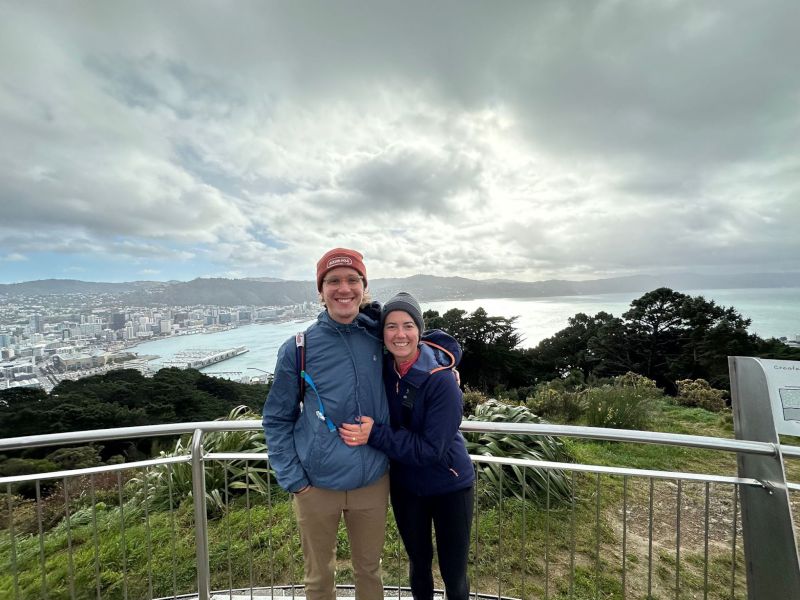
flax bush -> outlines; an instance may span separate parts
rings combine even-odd
[[[570,477],[562,469],[548,469],[526,466],[479,462],[475,464],[479,480],[478,491],[487,499],[496,502],[501,493],[506,495],[510,494],[519,499],[543,499],[548,489],[548,470],[551,501],[566,502],[571,498]],[[551,436],[520,434],[509,434],[498,432],[465,433],[468,453],[475,455],[557,462],[570,462],[571,458],[566,448],[560,440]],[[476,407],[475,414],[468,417],[468,421],[485,421],[497,423],[539,423],[544,422],[524,406],[513,406],[491,399]]]
[[[266,463],[254,463],[241,460],[227,461],[212,461],[205,464],[206,501],[208,507],[214,514],[223,511],[227,503],[225,496],[226,478],[228,494],[241,493],[247,489],[262,495],[267,493],[268,481]],[[170,505],[170,492],[173,499],[192,498],[192,480],[191,463],[186,462],[171,465],[154,467],[131,479],[129,485],[133,491],[133,506],[138,506],[148,499],[150,509],[166,510]],[[203,448],[205,453],[241,452],[266,453],[266,446],[262,430],[208,432],[204,437]],[[161,452],[161,457],[186,455],[190,453],[191,437],[186,437],[177,442],[174,451],[169,453]],[[223,420],[244,420],[259,418],[245,406],[238,406]]]

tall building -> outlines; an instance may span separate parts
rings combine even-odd
[[[116,331],[117,330],[125,329],[126,317],[125,313],[113,313],[111,319],[111,329]]]
[[[44,333],[44,322],[41,315],[35,314],[30,317],[30,322],[29,322],[31,333]]]
[[[0,332],[0,348],[7,348],[12,345],[13,335],[9,332]]]

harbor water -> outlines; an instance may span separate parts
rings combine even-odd
[[[303,330],[315,320],[248,325],[216,333],[172,337],[140,344],[133,349],[141,355],[158,355],[151,364],[155,368],[170,360],[177,354],[194,348],[225,349],[246,345],[248,352],[202,369],[203,371],[234,379],[274,371],[279,346],[297,332]],[[423,310],[433,309],[443,313],[452,308],[462,309],[470,313],[481,306],[490,316],[517,317],[516,325],[523,337],[522,347],[534,347],[542,340],[567,326],[569,318],[580,312],[592,315],[603,310],[619,317],[630,307],[630,302],[643,294],[637,293],[621,293],[566,297],[460,300],[422,303]],[[762,337],[786,337],[793,340],[800,334],[800,288],[765,289],[687,290],[682,292],[694,296],[701,295],[722,305],[735,307],[741,315],[752,320],[750,331]]]

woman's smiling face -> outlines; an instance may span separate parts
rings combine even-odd
[[[415,356],[419,343],[420,335],[419,330],[414,320],[409,313],[401,310],[391,311],[384,319],[383,337],[385,346],[398,363],[407,361]]]

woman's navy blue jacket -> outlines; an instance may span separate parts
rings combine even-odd
[[[368,444],[385,453],[391,460],[390,475],[393,484],[401,486],[419,496],[431,496],[453,492],[471,486],[474,480],[474,471],[459,429],[463,413],[463,398],[451,368],[442,368],[442,364],[448,364],[441,349],[429,346],[425,342],[430,341],[447,350],[452,356],[453,367],[461,358],[461,348],[452,337],[436,329],[425,333],[418,358],[404,377],[400,377],[394,365],[394,359],[389,353],[384,360],[383,376],[390,414],[390,425],[374,423]],[[413,408],[410,412],[402,406],[404,396],[411,387],[415,390]]]

